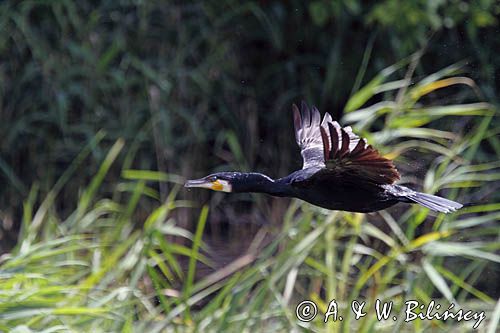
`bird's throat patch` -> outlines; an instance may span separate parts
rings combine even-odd
[[[224,187],[222,183],[218,180],[217,180],[213,182],[212,183],[212,187],[211,189],[215,191],[223,191]]]

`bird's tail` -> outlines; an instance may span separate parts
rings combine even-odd
[[[437,212],[450,213],[455,211],[463,207],[463,205],[457,202],[440,197],[433,195],[423,193],[419,192],[414,192],[405,196],[405,197],[411,201],[425,207]]]

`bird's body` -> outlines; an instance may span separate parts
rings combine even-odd
[[[366,213],[381,210],[396,204],[398,200],[388,192],[380,185],[369,183],[361,183],[347,179],[338,179],[330,178],[322,180],[316,179],[320,177],[311,177],[310,179],[297,182],[291,182],[290,185],[295,192],[293,196],[317,206],[332,210],[340,210]]]
[[[201,179],[188,181],[185,187],[200,187],[229,192],[250,192],[265,193],[277,196],[298,198],[317,206],[332,210],[338,210],[367,213],[385,209],[399,202],[416,203],[436,211],[448,213],[463,207],[459,203],[433,195],[417,192],[406,187],[393,184],[400,176],[392,161],[383,157],[364,140],[353,133],[350,127],[343,128],[326,113],[322,121],[318,110],[314,106],[311,111],[304,102],[300,112],[294,104],[294,119],[296,140],[300,148],[303,161],[303,168],[285,177],[274,180],[265,175],[258,173],[224,172],[210,175]]]

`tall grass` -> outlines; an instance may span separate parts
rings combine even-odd
[[[0,330],[11,332],[167,332],[304,331],[323,332],[424,331],[429,329],[469,331],[473,323],[417,320],[406,324],[401,313],[406,299],[427,303],[434,298],[445,307],[452,302],[461,308],[487,312],[479,331],[494,332],[499,328],[500,304],[495,286],[487,286],[486,274],[498,277],[500,204],[488,188],[498,186],[500,164],[477,155],[478,150],[499,133],[490,123],[496,111],[492,105],[482,102],[426,106],[421,100],[442,88],[465,83],[465,89],[476,87],[472,81],[457,75],[461,67],[454,65],[415,81],[409,73],[405,78],[389,81],[404,63],[385,70],[354,94],[347,103],[343,123],[350,123],[384,153],[393,158],[405,177],[401,181],[413,184],[422,173],[424,191],[471,204],[451,215],[435,214],[421,207],[401,205],[375,214],[362,214],[328,211],[294,200],[277,228],[272,225],[264,226],[237,259],[211,274],[196,278],[200,264],[214,265],[202,237],[209,212],[207,207],[202,207],[193,233],[179,226],[175,213],[190,206],[190,202],[177,199],[182,178],[160,172],[122,167],[122,176],[110,194],[101,190],[110,170],[124,151],[125,143],[121,138],[109,149],[87,186],[80,190],[74,210],[66,216],[60,216],[56,205],[69,181],[103,139],[103,132],[92,138],[46,197],[40,201],[38,185],[32,186],[24,202],[22,229],[16,247],[0,260]],[[375,311],[356,321],[349,309],[352,300],[366,302],[366,309],[373,309],[376,299],[392,300],[399,319],[378,322]],[[320,314],[311,322],[300,322],[295,315],[295,306],[306,298],[318,304]],[[323,315],[332,299],[337,300],[344,321],[323,323]],[[163,201],[154,183],[169,181],[171,190]],[[147,216],[141,217],[139,206],[147,202],[156,208]],[[384,101],[364,107],[377,94],[384,94]],[[444,125],[438,130],[432,126],[437,123]]]

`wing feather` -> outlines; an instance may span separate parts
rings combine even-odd
[[[309,108],[305,102],[302,102],[300,112],[295,103],[292,107],[294,116],[294,122],[296,141],[300,148],[303,161],[303,169],[314,167],[324,167],[323,142],[321,135],[321,118],[320,113],[316,107]]]
[[[334,121],[329,113],[325,114],[322,120],[320,113],[316,107],[309,108],[306,103],[302,101],[300,112],[296,104],[292,106],[296,140],[300,148],[303,161],[303,169],[314,167],[321,169],[321,177],[352,177],[378,184],[391,184],[401,178],[392,161],[380,155],[378,151],[368,144],[365,139],[356,135],[350,126],[341,127],[338,122]]]
[[[334,123],[328,123],[329,131],[330,132],[331,150],[326,159],[325,157],[325,161],[336,158],[337,153],[339,148],[339,136],[337,128]]]
[[[333,124],[329,122],[330,136],[330,142],[323,136],[324,150],[324,157],[329,156],[325,160],[326,169],[322,172],[323,176],[329,175],[339,177],[355,177],[378,184],[391,184],[401,178],[392,161],[380,155],[379,152],[370,145],[367,145],[365,139],[361,139],[354,134],[350,135],[350,133],[343,128],[338,132]],[[338,143],[340,141],[340,149]]]
[[[343,158],[350,153],[349,147],[350,145],[350,138],[346,131],[343,129],[341,129],[341,131],[342,145],[338,155],[338,158],[341,159]]]

